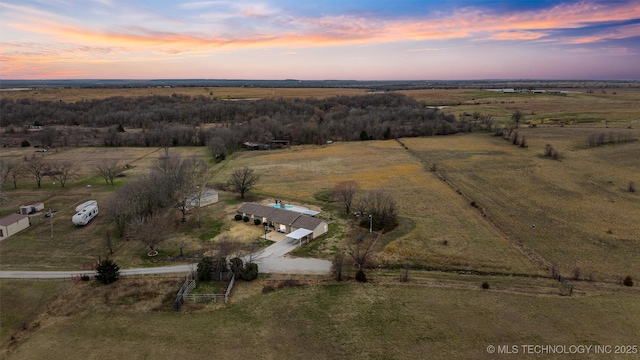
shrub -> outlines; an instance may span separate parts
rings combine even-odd
[[[573,279],[578,281],[581,276],[581,271],[579,267],[576,267],[573,271]]]
[[[255,280],[258,276],[258,265],[255,263],[247,263],[242,273],[242,280],[249,281]]]
[[[489,289],[490,287],[489,283],[486,281],[484,281],[481,286],[482,286],[482,289]]]
[[[101,261],[98,265],[96,269],[97,274],[95,276],[96,279],[102,282],[107,285],[119,279],[119,271],[120,267],[114,262],[111,259],[107,258],[105,260]]]
[[[83,281],[88,281],[90,280],[90,276],[86,274],[82,274],[80,278]]]
[[[272,285],[265,285],[262,290],[262,293],[267,293],[275,291],[275,287]]]
[[[243,219],[242,215],[238,214],[237,213],[234,217],[234,220],[239,221]]]
[[[244,216],[243,219],[244,222],[249,222],[250,218],[248,216]]]
[[[367,281],[366,275],[362,269],[359,269],[356,274],[355,277],[355,279],[359,282],[366,283]]]
[[[212,257],[203,257],[200,261],[197,266],[197,277],[199,281],[210,281],[211,279],[211,275],[214,265],[214,261]]]
[[[551,157],[554,149],[553,148],[550,144],[547,144],[545,145],[544,156],[549,157]]]
[[[31,145],[29,141],[27,140],[23,140],[21,143],[21,147],[30,147]]]
[[[280,282],[277,287],[279,289],[297,287],[298,287],[303,285],[300,283],[300,281],[293,279],[288,279]]]
[[[230,269],[232,273],[237,277],[235,278],[240,278],[243,270],[244,270],[244,265],[242,259],[236,257],[230,260]]]
[[[633,286],[634,283],[631,276],[629,275],[627,275],[623,280],[623,284],[626,286]]]
[[[559,159],[559,155],[558,151],[553,148],[550,144],[546,144],[544,152],[544,156],[554,158],[552,159],[557,160]]]
[[[522,148],[527,148],[528,146],[526,142],[525,136],[521,136],[523,137],[521,138],[519,146]]]
[[[254,218],[254,224],[257,225],[261,225],[262,223],[262,221],[261,220],[256,218],[255,220]]]

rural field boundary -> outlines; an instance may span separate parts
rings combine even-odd
[[[409,155],[417,159],[424,165],[426,170],[433,173],[437,177],[463,198],[480,213],[481,216],[497,229],[500,233],[504,235],[515,248],[526,256],[539,266],[543,270],[547,272],[551,271],[553,264],[527,246],[503,226],[494,220],[485,209],[469,196],[465,194],[448,179],[437,170],[435,164],[430,167],[424,159],[414,151],[410,149],[399,139],[395,139],[401,147],[405,149]]]

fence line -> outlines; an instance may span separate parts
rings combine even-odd
[[[191,292],[196,286],[196,282],[193,278],[193,274],[191,273],[186,277],[185,281],[178,292],[175,302],[175,310],[179,310],[185,301],[196,302],[216,302],[221,301],[228,302],[230,294],[235,283],[235,274],[231,276],[230,281],[224,294],[191,294]]]
[[[226,302],[226,295],[224,294],[190,294],[182,296],[187,300],[193,302],[217,302],[222,300]]]
[[[195,280],[193,278],[193,273],[189,272],[185,279],[185,281],[179,290],[175,302],[175,309],[178,310],[180,309],[182,304],[191,291],[195,288],[196,284]]]

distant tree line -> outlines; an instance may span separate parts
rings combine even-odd
[[[589,135],[587,141],[589,146],[593,147],[608,144],[622,143],[634,141],[631,133],[626,133],[620,132],[618,133],[610,132],[606,134],[602,132],[600,133],[593,133]]]
[[[384,93],[358,96],[340,96],[323,99],[272,99],[237,101],[214,99],[205,96],[193,97],[179,95],[138,97],[116,97],[70,103],[29,99],[16,100],[2,99],[0,105],[4,127],[15,132],[15,127],[23,127],[36,124],[44,127],[38,140],[47,146],[64,145],[77,145],[79,136],[74,136],[74,126],[85,131],[80,137],[101,137],[105,146],[204,146],[211,143],[212,150],[237,148],[244,142],[266,143],[271,140],[286,140],[294,144],[322,144],[329,140],[338,141],[362,140],[363,133],[369,139],[442,135],[487,128],[487,119],[477,114],[458,121],[454,114],[446,114],[434,108],[430,108],[410,97],[395,93]],[[107,131],[86,133],[87,128],[107,128]],[[142,131],[125,131],[128,128],[142,129]],[[59,126],[56,131],[51,125]]]

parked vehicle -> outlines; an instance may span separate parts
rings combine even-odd
[[[97,207],[97,201],[95,200],[89,200],[77,206],[75,210],[76,212],[80,212],[83,209],[87,207],[92,205]]]
[[[97,201],[93,200],[90,200],[76,207],[76,214],[72,218],[73,223],[78,226],[82,226],[86,225],[98,215],[98,210]]]

